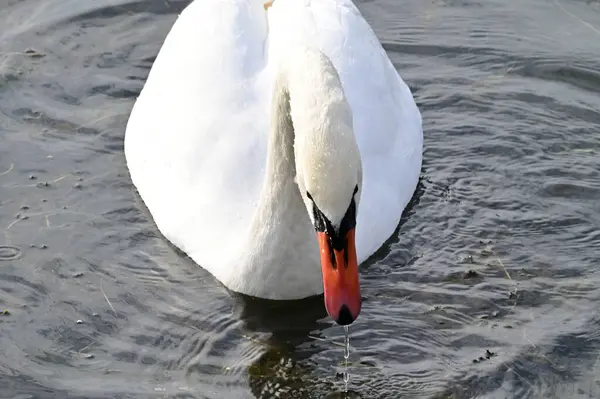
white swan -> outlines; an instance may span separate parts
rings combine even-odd
[[[417,185],[422,159],[423,139],[420,114],[411,93],[397,73],[370,27],[350,0],[276,0],[267,11],[262,0],[194,0],[179,17],[167,37],[131,113],[125,136],[125,153],[132,180],[163,235],[234,292],[270,299],[297,299],[324,293],[327,311],[338,324],[352,323],[361,311],[358,265],[376,251],[392,234]]]

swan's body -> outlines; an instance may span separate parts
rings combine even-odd
[[[145,86],[132,111],[125,138],[125,151],[132,179],[163,235],[231,290],[269,299],[296,299],[323,293],[320,254],[307,191],[337,229],[358,184],[355,242],[358,264],[367,258],[391,236],[416,187],[421,166],[422,148],[421,116],[409,90],[398,75],[371,29],[350,0],[276,0],[266,12],[261,0],[196,0],[182,13],[169,34],[153,66]]]

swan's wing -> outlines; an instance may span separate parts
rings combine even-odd
[[[396,228],[402,213],[413,194],[417,184],[422,160],[423,137],[420,113],[409,89],[398,74],[371,28],[350,0],[276,0],[269,12],[269,50],[271,59],[285,48],[297,43],[301,45],[316,45],[329,56],[338,71],[353,112],[354,126],[363,163],[363,187],[357,223],[357,251],[360,262],[377,250]]]
[[[199,260],[208,265],[227,263],[228,256],[234,257],[251,218],[262,181],[266,162],[268,96],[264,88],[265,76],[267,24],[266,14],[260,1],[236,0],[198,0],[189,5],[181,14],[168,35],[154,63],[146,83],[132,111],[125,136],[125,151],[132,179],[160,229],[167,238],[187,253],[201,253],[203,258]]]

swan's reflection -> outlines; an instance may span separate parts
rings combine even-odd
[[[273,301],[237,294],[232,294],[233,302],[233,315],[241,320],[245,328],[252,332],[265,333],[271,334],[271,343],[275,345],[291,345],[295,346],[307,342],[310,331],[323,329],[331,326],[331,321],[327,319],[328,315],[323,304],[323,296],[317,296],[295,301]]]
[[[252,394],[257,398],[273,398],[280,397],[309,398],[315,397],[315,391],[325,393],[326,397],[359,397],[344,394],[328,393],[335,389],[334,383],[336,378],[334,369],[331,374],[331,380],[315,381],[315,370],[311,365],[310,358],[324,350],[322,345],[317,344],[314,337],[323,330],[332,326],[325,309],[322,296],[295,301],[271,301],[234,294],[234,315],[243,321],[243,328],[252,333],[266,333],[270,336],[265,343],[265,351],[248,369],[248,381]]]

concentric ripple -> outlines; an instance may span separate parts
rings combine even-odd
[[[20,248],[16,246],[8,245],[0,245],[0,261],[6,261],[15,260],[19,258],[22,254],[22,252]]]

